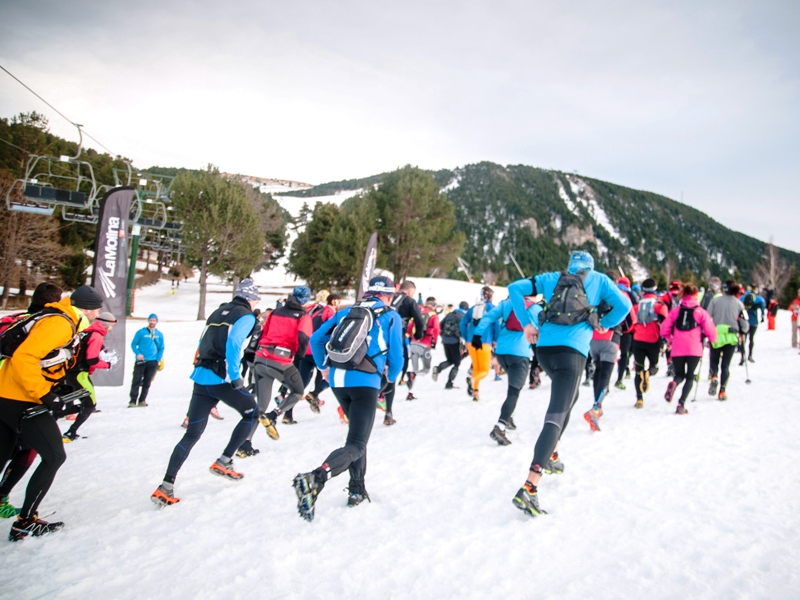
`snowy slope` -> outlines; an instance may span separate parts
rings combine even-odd
[[[520,429],[510,433],[513,445],[499,448],[488,436],[504,397],[506,382],[485,381],[477,404],[461,390],[449,391],[421,376],[414,390],[420,400],[405,403],[401,387],[395,409],[396,427],[383,427],[379,412],[370,442],[367,486],[373,502],[350,510],[345,506],[347,475],[331,480],[318,500],[316,521],[309,524],[297,517],[291,479],[297,472],[313,469],[344,440],[346,430],[338,421],[330,391],[320,416],[299,405],[294,426],[278,425],[282,438],[275,442],[258,430],[255,444],[262,454],[235,463],[247,476],[239,483],[211,476],[207,469],[225,445],[235,420],[233,411],[222,405],[223,422],[211,421],[177,479],[178,505],[157,511],[149,500],[183,431],[180,426],[190,395],[191,358],[203,323],[163,318],[160,327],[166,336],[166,368],[154,381],[147,409],[127,409],[126,388],[101,388],[98,412],[80,430],[88,437],[67,446],[68,457],[40,510],[68,523],[64,532],[11,545],[0,537],[0,598],[64,598],[518,598],[796,598],[800,583],[800,480],[796,475],[800,447],[797,396],[798,353],[788,348],[789,315],[781,311],[777,333],[759,329],[751,386],[744,385],[744,369],[735,366],[727,404],[708,398],[702,389],[688,416],[680,417],[661,399],[666,385],[663,365],[642,410],[633,409],[634,391],[613,390],[605,405],[602,433],[591,433],[580,414],[591,406],[589,388],[584,388],[562,443],[563,476],[546,476],[540,487],[541,504],[551,514],[532,520],[513,508],[510,499],[524,480],[547,404],[549,380],[539,390],[523,390],[515,418]],[[156,287],[145,310],[181,316]],[[25,481],[12,492],[11,502],[21,504]],[[129,322],[129,338],[142,322]]]

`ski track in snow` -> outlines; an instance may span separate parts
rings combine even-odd
[[[524,480],[546,409],[550,386],[546,377],[540,390],[523,389],[515,416],[519,429],[508,434],[514,444],[502,448],[488,438],[506,392],[506,380],[482,382],[480,404],[464,394],[465,363],[457,380],[461,390],[443,391],[445,378],[418,377],[414,390],[420,400],[404,402],[406,388],[399,387],[395,407],[396,426],[386,428],[378,411],[369,447],[367,486],[373,501],[351,509],[346,507],[347,474],[329,481],[319,499],[313,523],[299,519],[291,480],[297,472],[311,470],[344,441],[347,429],[337,421],[335,398],[326,390],[321,415],[312,414],[303,401],[296,409],[297,426],[278,424],[281,440],[271,441],[259,427],[254,442],[261,455],[234,463],[247,476],[238,483],[211,476],[207,470],[228,441],[237,413],[221,404],[222,422],[212,420],[179,474],[175,487],[181,503],[157,511],[148,498],[161,480],[171,452],[183,434],[181,426],[191,391],[191,360],[203,323],[161,321],[166,341],[166,369],[155,377],[146,409],[126,409],[130,371],[122,388],[99,388],[99,412],[80,429],[87,437],[66,446],[68,456],[40,510],[68,524],[62,532],[13,544],[1,538],[0,598],[146,598],[482,598],[486,597],[597,598],[795,598],[800,584],[800,481],[795,474],[800,445],[796,391],[798,354],[789,348],[789,313],[780,311],[777,333],[759,329],[750,386],[745,385],[745,369],[734,365],[727,404],[708,398],[704,373],[697,403],[688,403],[690,414],[682,418],[662,398],[667,381],[664,361],[641,410],[635,410],[632,379],[626,392],[611,388],[599,433],[591,433],[581,414],[591,406],[591,389],[584,386],[561,445],[565,474],[543,478],[539,501],[550,514],[532,520],[513,507],[510,500]],[[160,293],[152,290],[147,310],[168,312]],[[11,493],[11,503],[21,505],[27,478]],[[129,339],[142,322],[128,322]],[[434,351],[436,362],[444,356],[441,346]]]

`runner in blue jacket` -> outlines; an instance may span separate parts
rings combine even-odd
[[[510,299],[506,299],[482,317],[473,334],[480,336],[491,326],[499,326],[499,332],[495,351],[497,360],[508,376],[508,388],[506,398],[502,406],[499,419],[489,436],[501,446],[512,444],[505,434],[506,429],[515,430],[516,426],[513,420],[513,415],[521,389],[524,387],[530,366],[531,346],[525,337],[522,326],[514,313]],[[527,308],[528,318],[534,322],[543,308],[531,302]]]
[[[373,373],[329,367],[326,347],[337,325],[349,314],[352,307],[340,311],[332,318],[325,322],[312,336],[310,342],[315,362],[331,385],[332,390],[348,419],[348,432],[345,445],[331,453],[319,467],[310,472],[298,474],[293,483],[298,499],[298,510],[301,517],[309,521],[313,520],[316,499],[328,479],[348,470],[350,474],[348,506],[355,506],[369,499],[364,482],[367,463],[366,450],[373,424],[380,390],[383,386],[382,373],[390,384],[399,377],[404,364],[403,329],[402,319],[396,311],[390,310],[377,317],[369,333],[369,343],[367,355],[372,358],[377,372]],[[393,281],[387,277],[380,276],[371,278],[364,302],[372,301],[372,309],[377,310],[389,306],[395,290]]]
[[[588,354],[594,327],[587,321],[570,324],[546,322],[540,326],[528,314],[524,300],[526,296],[543,294],[546,302],[550,303],[562,273],[552,272],[520,280],[509,286],[509,295],[518,319],[523,326],[527,340],[531,343],[537,343],[537,356],[541,366],[551,379],[551,396],[543,428],[536,443],[533,459],[527,480],[514,499],[514,505],[532,516],[536,516],[543,512],[538,505],[537,487],[543,473],[562,473],[564,467],[558,457],[558,443],[569,421],[569,415],[577,400],[582,373]],[[620,291],[608,277],[594,271],[594,259],[586,251],[573,251],[570,258],[567,274],[584,276],[583,285],[588,305],[597,307],[604,303],[605,313],[599,320],[598,331],[604,331],[618,325],[631,310],[631,300]]]

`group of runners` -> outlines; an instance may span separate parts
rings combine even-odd
[[[516,281],[508,287],[509,297],[495,305],[488,285],[471,307],[466,301],[442,315],[433,296],[419,303],[413,281],[396,284],[387,276],[372,277],[362,300],[339,311],[340,298],[323,290],[312,300],[311,289],[301,284],[271,312],[259,313],[260,291],[250,278],[240,282],[232,300],[211,313],[199,342],[191,378],[193,387],[182,436],[168,459],[164,478],[150,497],[157,506],[176,505],[175,479],[220,401],[240,414],[227,444],[209,468],[213,474],[233,480],[243,479],[233,460],[259,454],[252,441],[260,425],[274,441],[280,438],[277,424],[294,425],[293,408],[304,400],[315,413],[320,411],[322,391],[331,386],[341,419],[348,427],[345,444],[329,453],[315,468],[298,473],[293,481],[300,517],[313,520],[316,500],[330,478],[349,471],[348,506],[356,506],[369,499],[365,483],[368,444],[377,409],[384,411],[383,425],[394,426],[394,400],[399,382],[407,386],[406,400],[416,400],[414,382],[429,373],[434,381],[445,374],[444,389],[458,389],[460,363],[469,356],[471,365],[465,380],[467,394],[479,402],[481,384],[493,369],[507,379],[507,394],[489,436],[501,446],[512,444],[507,431],[517,429],[513,417],[522,388],[538,388],[543,372],[550,380],[550,399],[525,482],[512,499],[515,506],[533,517],[543,513],[537,495],[542,474],[564,472],[558,448],[576,402],[584,372],[594,388],[593,406],[583,417],[597,432],[614,370],[617,374],[616,388],[625,389],[630,354],[634,362],[635,408],[641,408],[664,353],[671,378],[663,395],[667,403],[677,398],[676,414],[688,414],[686,406],[706,344],[710,347],[709,394],[725,401],[731,361],[738,347],[744,360],[754,361],[754,334],[770,303],[750,288],[713,278],[704,294],[691,284],[672,283],[660,296],[653,278],[632,286],[628,278],[596,272],[591,254],[575,250],[565,271],[545,273]],[[110,364],[102,357],[102,338],[116,320],[103,310],[99,293],[85,285],[63,299],[55,286],[37,291],[17,346],[6,353],[5,342],[15,337],[2,334],[4,360],[0,369],[0,465],[7,465],[0,486],[2,516],[16,516],[9,538],[15,540],[59,530],[64,523],[48,523],[38,518],[37,509],[65,458],[63,447],[95,408],[89,374]],[[29,482],[24,503],[18,511],[8,503],[8,494],[38,453],[42,460]],[[71,412],[79,416],[63,435],[54,419]],[[433,365],[433,351],[441,341],[445,360]],[[68,400],[77,387],[87,392],[77,404]],[[137,354],[142,382],[148,360]],[[159,346],[151,330],[150,337],[157,351]],[[282,386],[273,397],[276,381]]]

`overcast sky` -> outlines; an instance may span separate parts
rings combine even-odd
[[[570,171],[683,200],[732,228],[800,252],[800,2],[674,1],[668,2],[565,0],[423,2],[403,1],[176,1],[164,2],[0,0],[0,63],[116,153],[130,157],[140,169],[153,165],[199,167],[212,163],[226,171],[314,183],[372,175],[410,163],[426,168],[451,168],[482,160]],[[70,126],[5,74],[0,71],[0,117],[37,109],[49,117],[52,131],[74,140]]]

